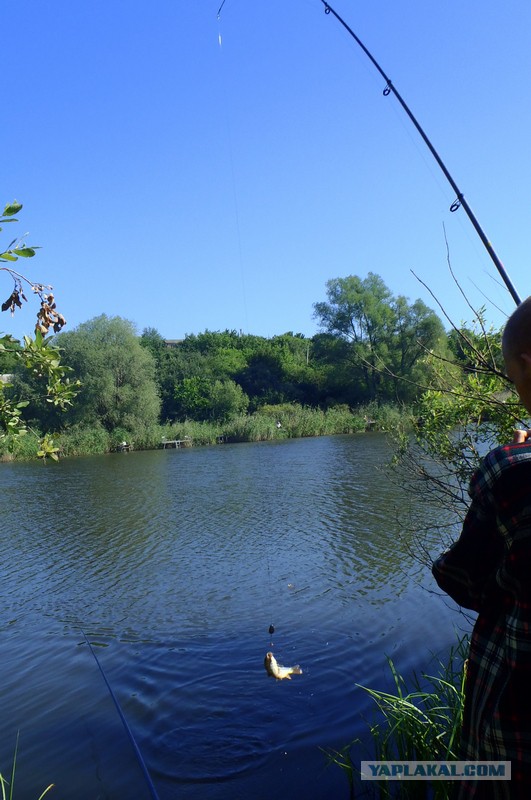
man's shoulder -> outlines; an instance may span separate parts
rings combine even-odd
[[[531,442],[526,442],[519,444],[511,444],[499,446],[490,451],[484,459],[479,471],[485,476],[496,477],[507,471],[519,466],[524,465],[531,467]]]

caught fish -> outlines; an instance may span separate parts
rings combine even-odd
[[[268,675],[278,680],[291,679],[291,674],[302,674],[302,668],[298,665],[288,667],[284,667],[277,662],[272,652],[268,652],[265,657],[264,662],[264,666]]]

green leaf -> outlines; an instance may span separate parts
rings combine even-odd
[[[12,261],[16,261],[17,257],[12,255],[12,254],[9,250],[5,252],[0,254],[0,259],[3,260]]]
[[[3,216],[13,216],[21,210],[23,206],[15,200],[11,203],[6,205],[3,211]]]
[[[14,253],[18,256],[23,257],[31,257],[35,256],[35,249],[30,247],[26,247],[22,248],[14,248],[13,253]]]

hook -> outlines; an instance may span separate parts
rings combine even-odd
[[[331,10],[329,6],[325,4],[325,7],[324,11],[327,15],[331,13]]]
[[[456,199],[451,205],[450,208],[450,212],[454,213],[456,211],[461,207],[461,199],[462,195],[459,195]]]
[[[391,93],[392,87],[391,79],[390,81],[389,79],[383,91],[383,95],[386,96],[387,96]]]

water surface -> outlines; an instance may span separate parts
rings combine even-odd
[[[404,672],[429,666],[431,652],[443,652],[454,639],[453,626],[460,621],[443,599],[425,589],[434,588],[429,574],[422,575],[400,540],[404,510],[414,501],[416,514],[434,515],[388,480],[382,468],[390,456],[384,436],[366,435],[123,454],[63,461],[58,464],[5,464],[0,467],[0,502],[3,578],[0,590],[0,660],[3,690],[0,747],[0,771],[6,774],[17,729],[20,736],[17,782],[21,800],[34,800],[50,781],[56,784],[51,798],[80,800],[138,798],[149,796],[120,719],[84,638],[88,636],[140,747],[161,800],[215,798],[348,798],[347,784],[339,769],[328,766],[320,748],[338,748],[367,731],[362,715],[371,715],[371,702],[357,684],[384,688],[390,684],[384,656],[390,655]],[[269,648],[283,664],[301,663],[303,675],[280,683],[266,677],[262,659]]]

